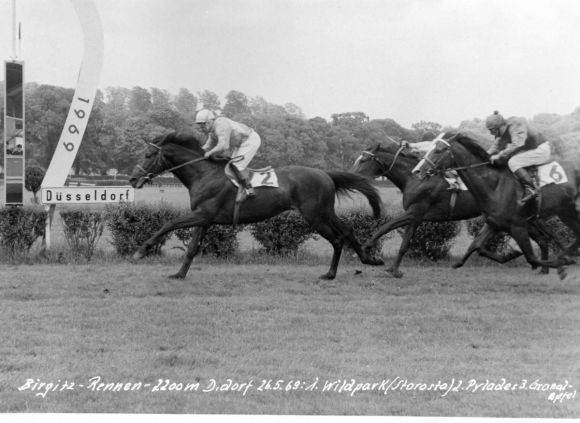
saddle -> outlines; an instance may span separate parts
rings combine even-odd
[[[236,168],[235,163],[241,160],[244,156],[238,156],[229,160],[224,168],[225,176],[237,189],[237,191],[234,208],[233,226],[235,227],[239,218],[239,210],[240,204],[244,202],[248,197],[246,191],[246,187],[241,179],[245,179],[247,185],[253,187],[268,187],[279,188],[277,176],[273,168],[269,166],[257,169],[247,168],[242,171]]]

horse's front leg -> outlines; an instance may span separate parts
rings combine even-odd
[[[414,222],[407,225],[399,250],[398,254],[393,264],[388,270],[394,277],[400,278],[404,275],[399,269],[399,267],[404,255],[405,255],[409,248],[411,240],[413,237],[420,222]]]
[[[459,261],[451,266],[456,269],[463,266],[472,253],[476,251],[480,251],[481,249],[490,238],[497,233],[497,229],[491,226],[486,222],[472,242],[463,256]]]
[[[168,222],[150,238],[134,253],[133,258],[136,260],[141,259],[146,256],[150,248],[155,245],[168,233],[177,229],[186,228],[196,226],[207,226],[209,222],[207,220],[200,212],[195,212],[192,214],[180,217],[179,217]]]
[[[193,260],[200,250],[201,244],[208,228],[206,227],[196,227],[193,232],[183,263],[180,269],[176,274],[169,276],[169,278],[176,279],[184,279],[190,267]]]
[[[364,252],[368,255],[377,247],[377,243],[380,238],[391,231],[400,227],[415,223],[419,221],[411,212],[407,211],[401,216],[383,225],[374,233],[370,239],[366,241],[362,248]]]

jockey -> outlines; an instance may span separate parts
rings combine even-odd
[[[509,168],[524,187],[525,191],[524,196],[520,199],[519,204],[523,205],[538,194],[533,182],[525,167],[543,164],[550,160],[551,148],[544,136],[528,124],[524,118],[511,117],[506,120],[496,111],[486,119],[486,127],[495,138],[495,142],[488,151],[490,155],[490,162],[494,164],[506,159]]]
[[[208,135],[207,143],[202,147],[205,152],[204,158],[209,158],[215,155],[226,154],[233,158],[240,156],[243,157],[238,161],[232,164],[232,168],[235,172],[248,197],[254,197],[255,193],[248,178],[243,172],[249,164],[259,149],[261,142],[259,135],[252,129],[243,124],[234,121],[222,116],[217,117],[211,110],[203,109],[196,114],[196,123],[199,129],[204,133]]]

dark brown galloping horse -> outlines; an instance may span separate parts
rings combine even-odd
[[[410,242],[418,226],[424,221],[440,222],[461,220],[474,218],[481,215],[481,208],[471,193],[465,190],[453,193],[449,188],[449,184],[441,173],[427,179],[421,180],[412,173],[413,169],[420,163],[419,155],[409,147],[408,143],[389,140],[364,151],[354,164],[350,171],[369,177],[385,176],[395,184],[403,193],[403,203],[404,213],[379,228],[362,248],[368,251],[373,248],[380,237],[400,227],[406,227],[397,256],[388,270],[394,277],[402,277],[403,273],[399,269],[402,260],[409,248]],[[521,252],[513,250],[501,256],[493,251],[481,247],[478,253],[497,262],[504,263],[520,256]],[[538,232],[541,228],[533,226],[532,235],[540,247],[543,258],[547,258],[549,249],[543,233]],[[548,273],[548,268],[544,267],[541,272]],[[449,137],[455,134],[447,134],[443,137]]]
[[[568,182],[563,184],[552,184],[542,187],[540,206],[538,210],[530,210],[531,204],[524,208],[518,206],[517,201],[522,195],[522,186],[507,167],[500,168],[492,167],[489,163],[489,154],[474,140],[463,134],[458,134],[448,140],[439,140],[435,148],[428,153],[427,159],[421,167],[421,177],[423,178],[433,172],[438,173],[450,168],[455,168],[479,204],[486,223],[456,267],[462,266],[472,253],[481,249],[482,245],[495,234],[502,230],[510,234],[520,247],[527,261],[533,266],[546,266],[558,268],[561,279],[566,276],[564,266],[572,261],[566,255],[573,254],[580,245],[580,221],[575,201],[579,193],[577,182],[579,178],[579,171],[572,163],[560,162],[566,175]],[[535,255],[530,242],[529,231],[535,219],[530,219],[531,214],[543,219],[555,215],[572,230],[576,238],[557,258],[550,260],[538,259]]]
[[[171,171],[189,190],[191,214],[170,221],[140,247],[134,255],[136,259],[144,258],[151,246],[155,245],[165,234],[176,229],[191,227],[196,227],[181,269],[171,278],[185,278],[192,261],[199,251],[199,246],[209,226],[213,224],[232,224],[237,189],[224,175],[225,162],[204,159],[204,153],[199,140],[194,135],[172,133],[156,139],[147,149],[144,162],[136,167],[131,175],[130,182],[133,187],[139,189],[148,181],[166,171]],[[261,221],[291,209],[297,209],[314,229],[333,245],[333,253],[330,268],[321,278],[330,280],[335,277],[343,246],[347,244],[353,248],[364,264],[377,265],[383,264],[382,260],[370,257],[363,251],[351,228],[337,217],[334,210],[335,196],[351,191],[358,191],[368,199],[376,218],[380,216],[382,203],[378,192],[364,177],[346,172],[329,172],[301,166],[287,166],[276,170],[279,187],[256,187],[256,196],[243,202],[239,211],[239,224]]]

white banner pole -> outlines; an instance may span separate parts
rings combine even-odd
[[[94,101],[102,67],[104,47],[104,39],[100,17],[97,8],[92,0],[70,0],[79,19],[84,35],[84,52],[76,88],[65,124],[53,156],[42,183],[41,187],[53,187],[64,186],[67,177],[75,159],[83,137]],[[50,230],[55,205],[45,206],[50,216],[47,221],[44,248],[50,248]]]

